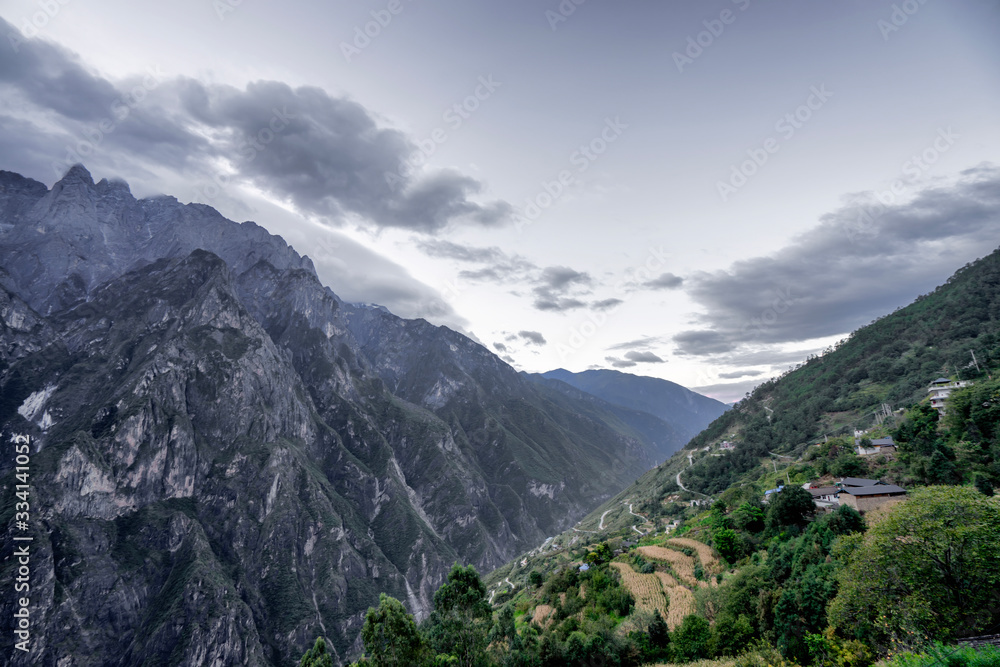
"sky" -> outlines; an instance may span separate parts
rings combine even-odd
[[[83,162],[96,178],[126,179],[136,197],[164,194],[213,206],[235,221],[253,219],[313,259],[322,280],[346,301],[379,303],[402,317],[419,317],[464,332],[524,371],[611,369],[672,380],[727,402],[942,283],[956,270],[1000,247],[1000,4],[992,0],[722,0],[354,1],[181,0],[154,4],[115,0],[2,0],[0,15],[0,166],[52,185],[75,162]]]

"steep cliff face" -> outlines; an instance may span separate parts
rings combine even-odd
[[[326,636],[340,661],[356,650],[364,610],[387,591],[420,616],[455,559],[488,570],[568,526],[631,481],[654,461],[651,445],[609,417],[524,379],[486,349],[458,333],[420,321],[404,321],[379,308],[347,304],[320,283],[310,261],[253,223],[236,224],[204,206],[184,205],[168,197],[135,200],[124,183],[95,182],[78,166],[52,188],[0,171],[0,426],[5,443],[14,432],[32,435],[32,654],[16,658],[34,664],[292,664],[316,635]],[[11,656],[13,600],[0,599],[1,649]],[[13,457],[0,458],[0,493],[13,497]],[[4,500],[4,540],[11,548],[13,506]],[[5,560],[0,575],[9,582],[13,565]]]

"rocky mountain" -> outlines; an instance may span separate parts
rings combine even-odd
[[[683,447],[686,443],[727,410],[728,406],[714,399],[704,396],[675,383],[657,378],[635,375],[612,370],[590,370],[575,374],[561,368],[533,377],[567,385],[612,405],[621,418],[655,444],[660,459],[666,458]]]
[[[78,165],[52,188],[15,174],[0,171],[0,428],[5,442],[18,434],[31,435],[31,654],[13,651],[14,596],[0,597],[0,648],[18,664],[77,665],[188,664],[292,665],[318,634],[325,637],[339,663],[357,651],[364,612],[383,591],[401,599],[420,617],[455,560],[488,571],[572,524],[650,467],[659,454],[639,433],[590,403],[533,383],[469,338],[421,320],[405,321],[380,308],[345,303],[319,281],[311,261],[257,225],[228,221],[213,209],[164,197],[136,200],[124,182],[95,181]],[[0,458],[0,493],[13,498],[15,458]],[[15,544],[14,503],[3,503],[4,554]],[[12,582],[15,562],[0,563],[0,577]]]

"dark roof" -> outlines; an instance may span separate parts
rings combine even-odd
[[[951,382],[951,380],[947,378],[938,378],[931,383],[932,385],[937,384],[947,384]]]
[[[866,487],[884,484],[879,480],[861,478],[845,477],[840,482],[843,486],[854,487]]]
[[[856,496],[891,495],[898,495],[905,494],[906,490],[898,486],[894,485],[881,484],[876,486],[860,487],[852,487],[843,489],[841,492]]]
[[[834,495],[838,493],[839,489],[836,487],[829,486],[827,487],[812,488],[808,489],[810,493],[814,496]]]
[[[888,437],[884,438],[880,438],[872,440],[872,445],[877,446],[890,446],[895,445],[894,441],[893,441],[892,437]]]

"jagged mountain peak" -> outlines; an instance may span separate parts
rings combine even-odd
[[[13,174],[0,176],[0,353],[0,431],[32,435],[37,509],[46,522],[35,551],[40,583],[33,626],[46,641],[34,647],[41,661],[67,650],[101,664],[118,661],[125,644],[127,663],[200,660],[206,645],[222,664],[292,664],[317,634],[325,634],[339,664],[357,652],[364,611],[384,592],[406,601],[412,612],[423,615],[452,563],[459,559],[486,572],[565,528],[645,471],[657,458],[653,446],[606,411],[528,381],[483,346],[445,327],[397,317],[384,308],[346,304],[320,282],[310,260],[255,223],[229,221],[212,208],[163,197],[136,200],[122,181],[93,181],[84,169],[74,169],[51,189]],[[0,460],[0,480],[11,480],[11,459]]]

